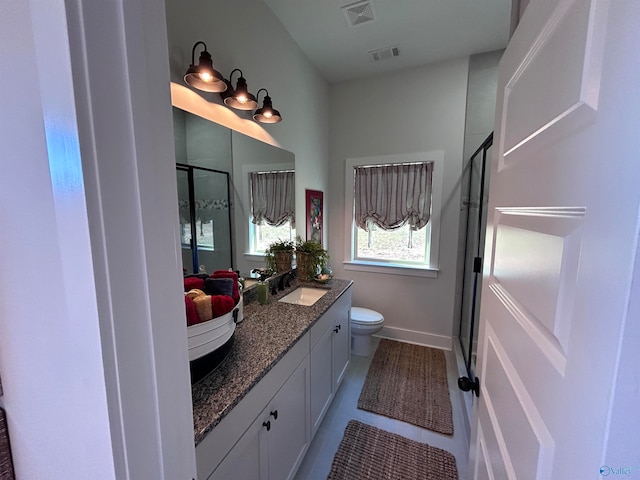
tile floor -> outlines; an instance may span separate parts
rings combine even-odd
[[[354,419],[432,446],[444,449],[453,454],[456,458],[459,480],[467,480],[468,438],[464,423],[461,401],[457,386],[458,373],[454,353],[445,351],[448,371],[450,396],[452,403],[454,426],[454,435],[450,436],[437,433],[410,424],[358,409],[357,403],[372,357],[363,357],[353,356],[346,375],[297,473],[295,480],[326,480],[330,470],[333,458],[341,440],[345,428],[349,420]],[[375,347],[380,340],[374,337]]]

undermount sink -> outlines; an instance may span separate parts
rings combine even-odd
[[[308,287],[300,287],[280,299],[279,302],[308,306],[310,306],[314,304],[328,292],[328,290]]]

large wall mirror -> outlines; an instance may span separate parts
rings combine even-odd
[[[249,188],[249,171],[269,171],[295,168],[295,157],[292,153],[251,137],[215,122],[201,113],[211,105],[203,99],[197,99],[190,90],[184,89],[190,102],[176,101],[174,94],[175,87],[172,83],[174,133],[175,137],[176,177],[179,203],[181,250],[184,270],[188,273],[197,273],[201,268],[208,273],[215,270],[233,268],[245,273],[265,264],[262,255],[251,255],[249,244],[250,195]]]

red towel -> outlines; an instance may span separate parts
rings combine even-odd
[[[184,291],[187,292],[193,289],[203,289],[204,285],[204,280],[200,278],[194,277],[186,277],[188,278],[184,278]]]
[[[211,304],[213,316],[215,318],[223,315],[233,310],[235,304],[233,298],[226,295],[211,295]]]
[[[185,308],[186,312],[187,326],[195,325],[200,322],[195,306],[192,299],[189,296],[185,295]]]
[[[238,304],[240,297],[238,283],[238,276],[235,272],[231,271],[223,270],[217,270],[209,276],[212,278],[230,278],[234,280],[233,289],[233,295],[234,304]]]

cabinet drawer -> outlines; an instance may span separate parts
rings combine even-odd
[[[351,305],[351,287],[349,287],[322,316],[312,327],[310,330],[310,345],[312,349],[324,335],[327,330],[336,326],[336,322],[340,323],[340,319],[348,318],[348,311]]]

